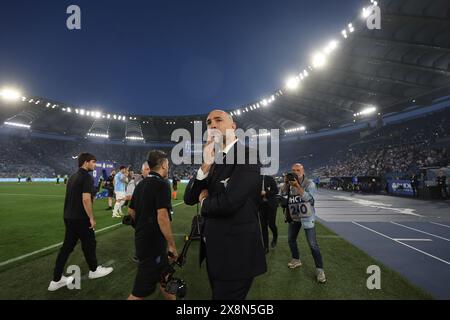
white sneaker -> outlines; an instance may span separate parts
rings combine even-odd
[[[317,281],[320,283],[324,283],[326,282],[326,278],[325,274],[323,270],[318,270],[317,273]]]
[[[60,280],[61,281],[55,282],[56,281],[51,281],[47,290],[52,292],[57,290],[61,288],[66,286],[74,281],[74,277],[71,276],[69,277],[62,276]]]
[[[293,259],[288,263],[288,267],[291,269],[294,269],[298,267],[302,266],[302,264],[300,260],[298,259]]]
[[[113,271],[113,268],[111,267],[106,267],[98,266],[95,272],[89,271],[89,276],[88,274],[89,279],[95,279],[107,276],[108,275]]]

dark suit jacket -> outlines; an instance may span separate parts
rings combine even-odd
[[[258,216],[258,210],[261,200],[261,188],[262,178],[259,164],[243,164],[237,164],[237,142],[225,159],[229,158],[234,159],[234,163],[229,165],[230,161],[224,160],[224,164],[213,164],[207,178],[201,181],[196,180],[196,176],[190,181],[185,191],[184,200],[187,205],[196,205],[200,194],[203,189],[208,189],[209,195],[203,202],[201,214],[204,218],[202,237],[200,252],[200,263],[206,256],[209,276],[214,280],[243,280],[265,273],[267,269],[261,231]],[[246,160],[248,159],[249,149],[245,147]]]
[[[279,192],[279,190],[276,182],[274,178],[270,176],[264,176],[264,191],[266,191],[266,197],[267,201],[263,201],[262,204],[270,207],[274,209],[278,207],[278,203],[276,199],[276,196]]]

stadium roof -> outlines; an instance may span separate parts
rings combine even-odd
[[[436,99],[450,95],[450,0],[382,0],[378,3],[372,0],[365,9],[377,4],[381,11],[381,30],[369,30],[363,17],[357,17],[352,21],[343,22],[343,30],[336,30],[336,39],[324,39],[323,48],[319,48],[310,61],[297,71],[287,82],[287,88],[278,89],[259,100],[229,111],[234,115],[240,127],[260,129],[280,129],[282,133],[295,134],[305,129],[313,131],[360,121],[372,111],[383,114],[400,111],[413,105],[429,105]],[[191,128],[194,121],[204,121],[205,115],[172,117],[110,114],[94,110],[89,110],[37,97],[23,97],[21,102],[13,106],[6,105],[0,108],[0,121],[29,125],[35,130],[55,132],[69,135],[84,136],[89,133],[114,139],[123,139],[127,137],[134,140],[167,141],[174,128]]]

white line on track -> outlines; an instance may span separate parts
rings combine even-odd
[[[410,241],[414,242],[415,241],[422,242],[420,241],[426,242],[430,242],[433,240],[429,239],[408,239],[394,238],[394,240],[398,241],[402,241],[406,242]]]
[[[434,222],[429,222],[432,224],[448,228],[450,228],[450,225],[442,224]]]
[[[370,231],[379,235],[383,237],[393,241],[397,243],[407,247],[411,249],[421,253],[427,256],[437,260],[444,263],[448,265],[450,265],[450,262],[430,254],[426,252],[409,245],[400,241],[390,237],[382,233],[365,226],[360,224],[356,222],[351,222],[354,224],[360,227]]]
[[[415,213],[416,209],[404,208],[397,208],[390,204],[377,201],[362,199],[356,197],[342,196],[332,196],[339,199],[347,200],[365,207],[369,207],[384,210],[389,210],[398,213],[406,215],[410,215],[419,217],[423,217],[422,215]]]
[[[443,237],[430,233],[414,228],[407,226],[404,225],[399,223],[393,222],[391,220],[391,224],[392,224],[415,231],[421,233],[437,238],[450,242],[450,239]]]
[[[60,247],[63,243],[64,242],[60,242],[60,243],[55,244],[35,251],[22,255],[18,257],[7,260],[0,263],[0,267],[22,260],[29,257],[49,250]],[[118,223],[101,229],[94,232],[97,234],[105,231],[119,226],[123,224],[122,223]],[[184,204],[184,202],[179,202],[181,203],[174,204],[173,207],[176,207],[182,204]]]

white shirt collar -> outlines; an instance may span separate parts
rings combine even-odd
[[[238,139],[236,138],[234,141],[224,148],[223,152],[226,154],[230,151],[233,146],[237,143]]]

